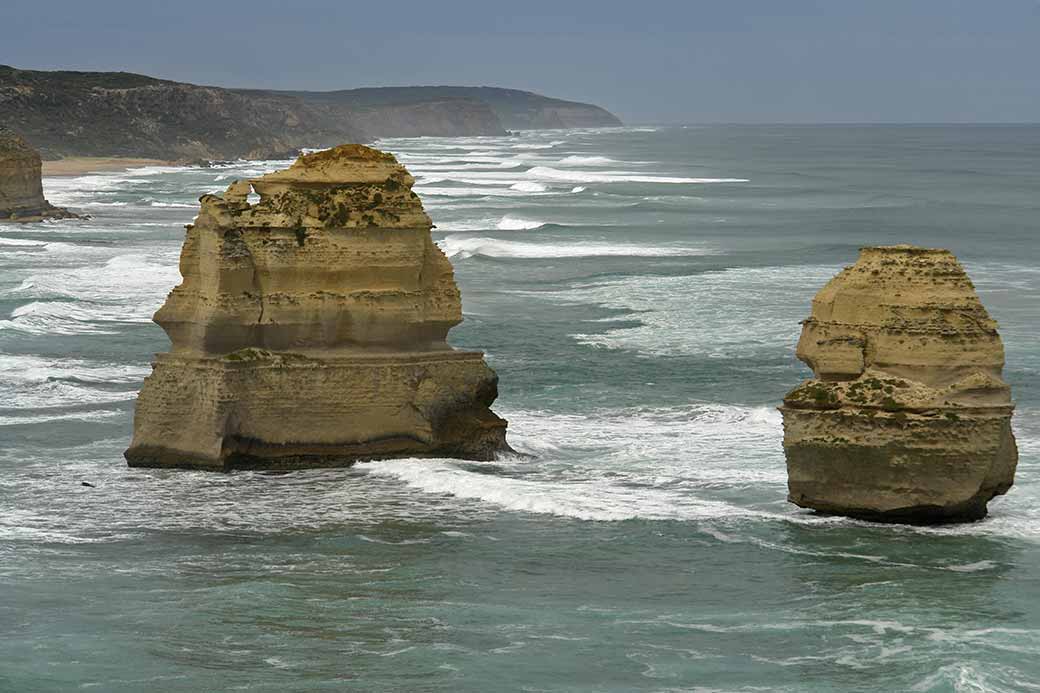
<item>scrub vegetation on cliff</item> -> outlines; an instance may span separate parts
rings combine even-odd
[[[509,128],[550,128],[621,125],[617,118],[598,106],[543,97],[529,92],[488,87],[392,87],[319,92],[236,89],[194,85],[129,73],[23,70],[0,65],[0,120],[29,140],[46,159],[74,156],[148,157],[167,160],[280,158],[294,155],[301,147],[330,147],[345,142],[369,142],[380,137],[502,135]]]

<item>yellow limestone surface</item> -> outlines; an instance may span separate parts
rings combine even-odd
[[[988,316],[962,266],[949,251],[908,246],[864,247],[857,262],[834,277],[813,299],[811,316],[804,322],[796,356],[813,369],[815,377],[789,392],[782,406],[790,501],[803,507],[869,519],[926,523],[976,519],[985,516],[987,501],[1011,488],[1018,455],[1010,425],[1013,408],[1009,386],[1001,379],[1005,356],[995,321]]]
[[[138,399],[133,440],[125,456],[131,465],[225,469],[237,467],[284,468],[351,464],[355,460],[377,457],[441,455],[487,460],[505,448],[505,422],[488,409],[497,394],[497,378],[478,353],[454,350],[445,342],[448,331],[462,320],[460,296],[449,261],[430,238],[431,221],[411,188],[414,180],[392,155],[359,145],[344,145],[301,157],[290,167],[250,181],[235,181],[223,195],[203,195],[197,221],[188,227],[179,265],[183,279],[154,317],[172,339],[171,353],[159,355]],[[259,194],[259,202],[249,204],[250,192]]]

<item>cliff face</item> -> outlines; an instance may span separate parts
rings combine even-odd
[[[43,72],[0,67],[0,118],[33,140],[48,159],[64,156],[119,156],[167,159],[195,159],[272,158],[286,156],[304,146],[326,146],[362,138],[365,134],[347,120],[308,108],[295,99],[266,96],[247,96],[225,89],[184,84],[124,73]]]
[[[480,87],[466,89],[467,93],[488,103],[498,116],[505,127],[511,129],[546,129],[588,127],[608,127],[621,126],[622,122],[615,115],[600,107],[590,104],[543,97],[533,93],[515,90]]]
[[[329,147],[345,141],[368,142],[381,137],[503,135],[506,128],[537,128],[621,124],[612,115],[594,106],[548,98],[526,92],[482,87],[406,87],[317,92],[230,89],[192,85],[127,73],[54,72],[22,70],[0,65],[0,120],[31,139],[47,159],[65,156],[124,156],[176,160],[286,157],[304,147]]]
[[[382,108],[397,104],[412,103],[446,99],[465,100],[486,104],[493,112],[502,127],[513,129],[548,129],[582,127],[607,127],[623,125],[618,118],[601,107],[590,104],[551,98],[530,92],[492,87],[422,86],[366,88],[331,92],[293,92],[310,100],[321,100],[352,104],[357,108]]]
[[[782,408],[791,501],[799,506],[872,520],[928,523],[977,519],[985,516],[987,501],[1011,488],[1018,455],[1010,424],[1013,407],[1009,387],[1001,378],[1005,355],[995,323],[986,312],[962,266],[949,251],[903,246],[864,248],[857,262],[837,275],[814,297],[811,315],[804,323],[796,355],[814,370],[815,377],[787,394]]]
[[[412,103],[390,104],[374,107],[346,106],[350,120],[371,138],[380,137],[402,137],[435,136],[442,137],[504,134],[500,123],[487,105],[479,102],[466,100],[431,100]]]
[[[299,158],[293,166],[248,182],[234,182],[222,196],[203,195],[197,223],[188,226],[179,266],[183,279],[154,317],[172,339],[171,353],[160,354],[138,398],[133,440],[125,456],[132,466],[169,466],[214,469],[347,465],[360,458],[434,456],[489,459],[505,448],[505,421],[488,410],[497,395],[497,378],[478,352],[456,351],[445,342],[448,331],[462,319],[460,298],[450,262],[430,239],[431,222],[412,189],[413,177],[390,155],[359,145],[346,145]],[[250,189],[260,195],[255,205],[247,200]]]
[[[68,218],[77,216],[66,210],[52,206],[43,196],[40,155],[21,138],[14,133],[0,126],[0,221],[39,221],[45,218]]]

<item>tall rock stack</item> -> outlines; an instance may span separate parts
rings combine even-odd
[[[40,155],[23,139],[7,128],[0,126],[0,221],[33,222],[49,218],[75,218],[77,215],[52,205],[44,198],[42,186],[42,164]]]
[[[163,466],[213,469],[342,466],[357,460],[388,457],[441,456],[486,460],[505,448],[506,422],[488,409],[497,395],[497,378],[478,352],[454,350],[445,342],[448,331],[462,320],[460,296],[450,263],[430,238],[431,221],[411,188],[414,180],[393,156],[361,145],[345,145],[300,157],[291,167],[248,182],[234,182],[223,195],[203,195],[197,221],[188,227],[179,265],[183,279],[154,317],[172,339],[172,352],[159,355],[137,401],[133,440],[125,455],[131,466]],[[252,190],[260,196],[254,205],[247,198]]]
[[[857,262],[837,275],[813,298],[811,315],[804,323],[796,355],[813,369],[815,377],[789,392],[783,403],[784,442],[789,478],[789,501],[803,507],[870,520],[917,523],[937,523],[984,518],[989,500],[1011,488],[1017,461],[1017,450],[1010,424],[1013,407],[1009,386],[1001,379],[1005,353],[995,323],[982,305],[964,269],[950,251],[904,246],[863,248]]]

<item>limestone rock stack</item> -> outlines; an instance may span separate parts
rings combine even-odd
[[[0,221],[31,222],[40,221],[46,218],[75,218],[77,215],[52,205],[43,196],[41,172],[42,166],[40,155],[23,139],[7,128],[0,126]]]
[[[813,299],[811,316],[805,320],[796,355],[813,369],[815,377],[789,392],[783,403],[784,441],[789,480],[789,500],[802,507],[872,520],[927,523],[977,519],[985,516],[987,501],[1011,488],[1017,461],[1017,450],[1010,424],[1013,407],[1009,386],[1001,379],[1005,353],[996,325],[985,310],[962,266],[949,251],[905,246],[863,248],[858,261],[835,276]]]
[[[137,401],[133,440],[125,455],[131,466],[166,466],[214,469],[337,466],[368,458],[430,456],[489,459],[505,448],[506,422],[488,409],[497,395],[497,378],[478,352],[454,350],[445,342],[448,331],[462,320],[460,296],[450,262],[430,238],[431,221],[411,188],[414,180],[393,156],[361,145],[345,145],[300,157],[291,167],[250,181],[233,183],[223,195],[203,195],[197,221],[188,227],[179,265],[183,279],[154,317],[172,340],[172,352],[159,355]],[[252,190],[260,196],[254,205],[247,199]]]

